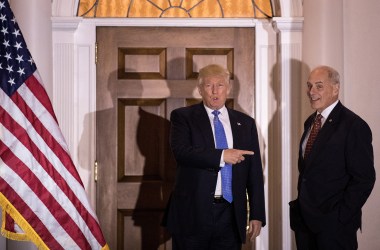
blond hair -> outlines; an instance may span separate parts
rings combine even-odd
[[[216,64],[211,64],[204,67],[199,70],[198,80],[198,84],[201,85],[206,77],[215,76],[219,76],[224,78],[226,83],[229,83],[230,76],[230,72],[226,69],[220,65]]]

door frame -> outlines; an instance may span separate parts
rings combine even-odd
[[[296,159],[291,149],[296,144],[293,138],[298,138],[298,124],[293,124],[293,120],[298,121],[299,116],[292,101],[295,93],[291,91],[293,85],[300,86],[301,78],[301,70],[294,66],[294,61],[302,62],[302,34],[303,18],[244,19],[236,18],[207,18],[193,19],[171,18],[129,18],[86,19],[79,17],[52,17],[53,35],[53,91],[52,102],[63,133],[65,137],[74,162],[82,179],[91,203],[95,209],[96,199],[96,192],[94,164],[96,162],[95,135],[96,89],[96,26],[130,26],[147,27],[151,26],[168,27],[245,27],[255,29],[255,100],[249,116],[255,117],[259,131],[265,179],[268,175],[268,145],[279,145],[278,150],[281,156],[282,175],[281,216],[277,221],[283,221],[279,238],[282,242],[283,249],[292,249],[292,237],[288,219],[288,202],[293,196],[295,192],[294,181],[296,174],[294,169]],[[273,115],[280,110],[281,118],[274,126],[274,130],[279,132],[275,137],[280,138],[281,144],[277,141],[269,141],[269,134],[268,127],[272,120]],[[269,249],[269,229],[266,225],[256,242],[256,249]],[[268,204],[268,185],[266,180],[265,189],[267,216],[269,215]],[[276,79],[280,82],[278,89],[273,89],[272,83]],[[280,101],[276,100],[275,93],[280,93]]]

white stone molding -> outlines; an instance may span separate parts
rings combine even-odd
[[[77,30],[79,23],[84,19],[80,17],[52,17],[52,30],[56,32],[61,31],[69,31],[74,32]]]

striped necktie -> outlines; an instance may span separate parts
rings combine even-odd
[[[319,131],[321,128],[321,123],[322,115],[320,114],[319,113],[316,117],[311,131],[306,145],[304,155],[304,159],[306,159],[310,153],[314,142],[317,136]]]

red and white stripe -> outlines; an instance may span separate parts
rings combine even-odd
[[[102,249],[106,244],[94,212],[89,203],[81,180],[68,152],[66,144],[58,125],[51,105],[44,88],[41,84],[37,73],[35,73],[10,97],[0,88],[0,191],[15,208],[39,236],[49,249]]]

